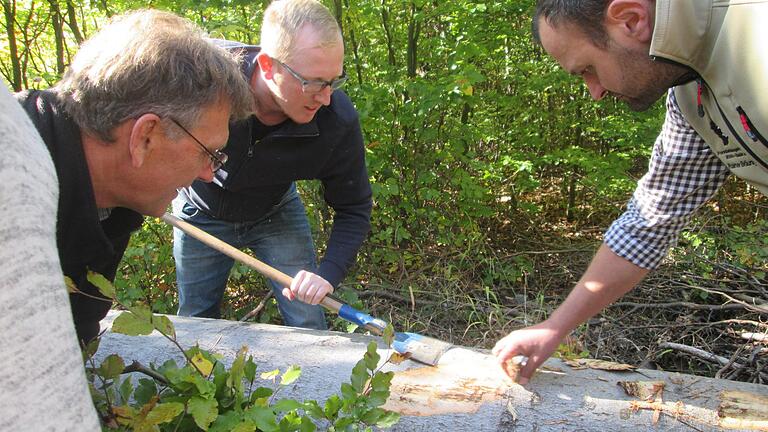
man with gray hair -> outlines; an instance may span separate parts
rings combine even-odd
[[[326,329],[325,316],[317,304],[343,280],[370,228],[371,190],[365,165],[363,140],[357,113],[347,96],[337,89],[347,80],[343,70],[344,48],[340,28],[329,10],[315,0],[280,0],[272,3],[265,12],[261,35],[261,46],[250,46],[228,41],[217,41],[221,45],[244,55],[240,64],[254,94],[255,114],[247,120],[231,125],[229,142],[225,150],[228,160],[211,183],[197,181],[182,191],[174,202],[174,211],[177,216],[237,247],[248,247],[262,260],[294,278],[289,288],[271,282],[285,324],[298,327]],[[179,315],[218,317],[222,298],[233,260],[175,229],[174,248],[180,297]],[[316,178],[322,182],[325,200],[334,211],[333,226],[324,257],[317,267],[312,237],[304,206],[297,193],[295,181]]]
[[[69,296],[79,340],[88,341],[99,333],[99,323],[111,305],[87,279],[87,271],[93,271],[113,280],[131,233],[142,225],[143,215],[161,216],[180,188],[190,185],[194,180],[208,181],[227,158],[220,152],[228,137],[228,121],[245,117],[251,110],[252,102],[247,84],[241,77],[236,59],[228,52],[209,43],[200,29],[187,20],[166,12],[142,10],[116,17],[104,28],[83,44],[61,81],[52,90],[20,92],[17,97],[38,130],[53,157],[60,188],[57,229],[57,244],[63,271],[82,292]]]

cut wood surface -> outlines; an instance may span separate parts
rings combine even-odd
[[[575,367],[551,358],[525,388],[510,382],[487,352],[460,347],[447,351],[436,368],[406,360],[398,365],[388,364],[384,368],[396,372],[386,408],[402,413],[402,420],[390,430],[397,431],[494,431],[498,430],[577,431],[663,430],[668,431],[768,430],[768,386],[758,385],[649,370],[635,370],[613,366],[608,362],[581,362]],[[381,358],[388,358],[390,352],[379,339],[369,336],[228,321],[170,316],[182,346],[191,346],[198,342],[200,347],[221,354],[225,363],[230,364],[239,348],[246,344],[261,370],[284,369],[293,364],[301,366],[303,375],[282,395],[296,399],[314,399],[322,403],[330,394],[338,393],[341,383],[348,382],[352,367],[361,358],[370,339],[379,341]],[[172,344],[159,335],[129,337],[108,331],[103,338],[97,358],[117,353],[128,363],[136,359],[144,364],[159,364],[169,358],[181,360],[181,356]],[[113,311],[102,324],[108,326],[118,313]]]

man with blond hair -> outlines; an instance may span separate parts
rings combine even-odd
[[[17,98],[33,122],[53,157],[59,184],[57,243],[63,271],[81,292],[70,296],[77,335],[86,342],[99,334],[99,323],[111,305],[87,279],[87,271],[93,271],[113,280],[131,233],[142,225],[143,215],[159,216],[163,214],[179,188],[190,185],[194,180],[209,181],[225,158],[220,150],[227,141],[229,120],[247,117],[252,105],[249,90],[239,71],[237,60],[230,53],[209,43],[200,29],[187,20],[166,12],[142,10],[114,18],[108,25],[83,44],[61,81],[52,90],[19,92]]]
[[[338,89],[347,80],[343,70],[344,48],[340,28],[328,9],[314,0],[280,0],[272,3],[265,11],[260,46],[250,46],[228,41],[216,41],[220,45],[242,54],[241,67],[251,87],[255,103],[255,115],[230,127],[230,139],[224,152],[229,158],[211,183],[197,181],[182,191],[174,202],[174,211],[177,216],[238,247],[248,247],[262,260],[294,278],[289,288],[271,282],[285,324],[299,327],[326,329],[325,316],[317,304],[343,280],[370,228],[371,190],[365,165],[363,141],[357,113],[347,96]],[[176,229],[173,237],[180,299],[179,315],[218,317],[224,290],[233,260]],[[324,257],[317,267],[312,237],[304,206],[296,190],[296,180],[319,179],[323,186],[325,200],[334,211],[333,226]]]

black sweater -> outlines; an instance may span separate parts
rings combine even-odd
[[[114,208],[107,219],[99,221],[91,179],[82,146],[80,129],[59,105],[54,91],[28,91],[16,95],[50,151],[57,173],[60,191],[57,220],[57,245],[64,274],[72,279],[79,290],[102,299],[96,299],[77,294],[69,296],[78,337],[82,340],[90,340],[98,334],[100,320],[107,314],[112,302],[103,298],[96,287],[89,283],[86,278],[89,269],[113,281],[119,263],[123,256],[132,232],[141,226],[143,218],[139,213],[123,208]]]
[[[230,138],[224,151],[229,157],[228,162],[217,172],[213,183],[196,182],[180,194],[189,203],[213,218],[235,222],[257,221],[267,214],[280,200],[295,180],[320,179],[324,189],[324,199],[335,211],[332,229],[325,254],[320,263],[318,274],[335,286],[343,280],[370,228],[372,194],[365,163],[365,150],[357,112],[346,94],[338,90],[332,94],[330,105],[321,108],[308,124],[297,124],[289,120],[259,139],[256,131],[263,127],[255,116],[230,126]],[[249,77],[254,71],[256,50],[252,50],[242,59],[244,73]]]

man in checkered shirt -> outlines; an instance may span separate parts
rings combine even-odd
[[[666,118],[652,152],[648,173],[640,180],[626,211],[608,229],[602,244],[589,267],[562,305],[544,322],[511,333],[497,343],[493,351],[503,368],[515,355],[527,356],[529,361],[520,369],[518,383],[525,384],[536,368],[550,356],[568,333],[635,287],[649,271],[658,266],[694,212],[712,197],[732,172],[768,196],[768,140],[760,132],[768,131],[768,104],[762,100],[768,92],[765,79],[768,74],[768,66],[761,48],[768,35],[763,23],[768,17],[768,1],[710,5],[706,2],[682,2],[674,0],[539,0],[534,16],[533,37],[567,72],[582,77],[595,101],[611,94],[634,110],[645,110],[667,93]]]

